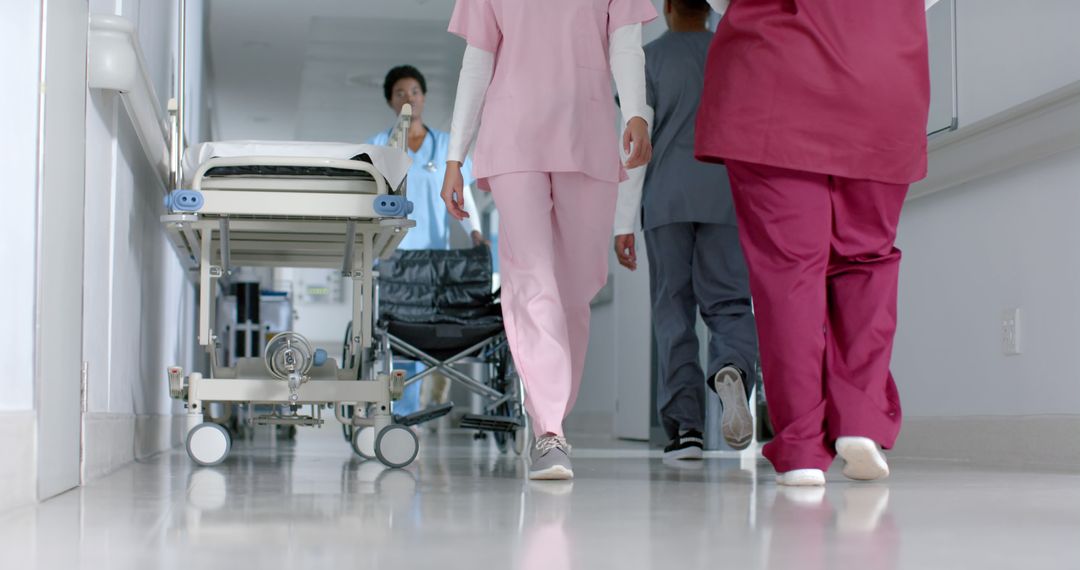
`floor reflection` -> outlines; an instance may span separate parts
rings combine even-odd
[[[233,456],[220,467],[198,469],[179,451],[134,464],[78,490],[32,508],[0,514],[2,568],[173,568],[346,567],[538,569],[655,568],[875,569],[984,567],[1080,568],[1074,545],[1080,526],[1080,478],[1071,473],[1022,473],[897,461],[888,484],[857,484],[831,473],[827,488],[777,488],[768,465],[754,458],[716,457],[699,462],[664,462],[657,453],[625,443],[585,446],[575,460],[575,482],[527,482],[520,457],[499,454],[489,442],[476,442],[467,435],[425,434],[420,459],[407,470],[393,470],[355,457],[342,440],[317,433],[293,443],[257,441],[239,442]]]

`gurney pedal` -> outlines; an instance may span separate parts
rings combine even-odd
[[[394,423],[405,426],[409,426],[418,425],[444,416],[450,413],[455,405],[451,401],[443,404],[432,406],[405,416],[394,415]]]
[[[473,429],[485,431],[502,432],[513,432],[522,427],[521,421],[516,418],[505,416],[496,416],[473,414],[469,414],[462,417],[460,427],[466,429]]]

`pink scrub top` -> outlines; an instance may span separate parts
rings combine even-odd
[[[702,103],[697,118],[695,152],[700,160],[717,161],[728,159],[850,178],[901,184],[915,182],[926,175],[926,130],[929,101],[929,74],[924,0],[733,0],[719,25],[708,55]]]
[[[485,188],[485,178],[515,172],[580,172],[599,180],[616,183],[627,178],[618,151],[617,123],[608,53],[610,33],[623,26],[651,21],[657,14],[649,0],[457,0],[448,31],[464,38],[472,46],[495,54],[494,76],[486,94],[474,157],[474,174]]]

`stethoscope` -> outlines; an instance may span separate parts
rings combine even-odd
[[[435,138],[430,128],[424,125],[426,132],[426,136],[430,136],[432,140],[432,144],[429,159],[423,168],[430,173],[435,173],[439,170],[435,162],[436,156],[437,146]]]

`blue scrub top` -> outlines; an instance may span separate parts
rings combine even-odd
[[[449,249],[450,223],[458,223],[449,214],[440,196],[446,168],[446,162],[450,138],[449,133],[430,128],[418,152],[407,151],[413,161],[408,174],[407,191],[408,199],[414,203],[414,211],[410,216],[416,223],[416,227],[409,230],[399,247],[407,250],[428,249]],[[471,158],[466,158],[462,167],[462,174],[466,185],[474,184]],[[384,146],[388,143],[391,130],[377,133],[367,144]],[[434,165],[434,171],[429,170],[430,163]]]

